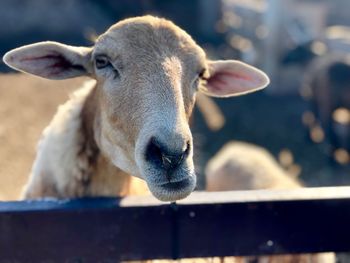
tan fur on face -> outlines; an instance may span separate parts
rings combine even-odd
[[[206,65],[204,52],[196,44],[188,34],[167,20],[147,16],[136,18],[128,19],[118,23],[112,27],[98,39],[93,54],[104,54],[108,55],[122,74],[121,81],[117,85],[120,89],[113,94],[106,94],[105,100],[107,107],[111,109],[108,113],[110,119],[113,123],[114,128],[128,131],[128,141],[134,143],[143,118],[143,112],[147,111],[156,104],[151,95],[156,94],[167,99],[170,103],[179,98],[167,90],[172,89],[176,86],[181,87],[184,103],[185,113],[188,119],[193,107],[194,101],[194,92],[191,88],[193,79],[198,71]],[[123,116],[118,116],[120,112],[124,112]],[[120,103],[115,101],[120,99]]]
[[[150,186],[164,183],[167,178],[160,172],[148,166],[144,159],[146,146],[152,137],[158,137],[169,143],[169,147],[177,151],[183,150],[188,142],[192,145],[192,137],[188,124],[195,100],[196,85],[195,80],[201,70],[207,66],[204,52],[192,39],[188,34],[167,20],[146,16],[122,21],[113,26],[98,39],[90,54],[89,74],[96,79],[96,84],[77,100],[71,100],[57,116],[46,132],[43,144],[48,146],[41,149],[33,170],[33,175],[26,192],[26,197],[35,197],[44,194],[37,186],[44,184],[40,178],[51,178],[54,196],[113,195],[126,193],[129,174],[146,179]],[[64,175],[57,174],[57,169],[42,161],[51,155],[53,140],[71,142],[69,154],[62,154],[62,160],[51,161],[64,166],[64,160],[76,163],[76,167],[70,163]],[[192,178],[192,186],[186,190],[186,195],[193,190],[195,182],[191,148],[189,156],[174,177],[174,181],[182,180],[188,176]],[[116,78],[111,70],[98,70],[93,66],[96,55],[106,55],[120,75]],[[173,193],[165,199],[185,197],[185,192],[178,195]],[[168,193],[165,192],[158,193],[158,197]],[[64,128],[57,132],[55,126],[58,130],[60,125]],[[112,179],[118,175],[118,180]],[[71,127],[66,130],[64,126]]]
[[[151,184],[155,182],[164,183],[165,176],[154,174],[143,160],[147,144],[152,137],[161,137],[165,141],[169,142],[169,147],[177,151],[183,149],[188,141],[192,144],[192,136],[187,122],[194,106],[196,86],[195,80],[202,69],[206,67],[205,53],[192,39],[189,35],[167,20],[147,16],[123,21],[113,26],[104,34],[98,38],[92,53],[92,58],[102,55],[107,56],[115,69],[119,72],[119,76],[114,78],[99,70],[95,70],[97,85],[101,99],[100,109],[101,127],[100,137],[97,138],[97,143],[105,155],[109,157],[114,164],[127,172],[144,179]],[[194,174],[192,156],[192,151],[182,170]],[[179,174],[178,178],[185,176]]]

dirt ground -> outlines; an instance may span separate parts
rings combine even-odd
[[[67,100],[69,93],[74,89],[71,87],[78,87],[85,79],[79,78],[70,80],[54,81],[47,80],[23,74],[2,74],[0,77],[0,174],[0,200],[9,200],[18,199],[22,188],[28,178],[35,153],[36,144],[40,137],[42,130],[46,127],[53,116],[58,106]]]

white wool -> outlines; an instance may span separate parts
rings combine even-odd
[[[286,173],[269,152],[262,148],[251,144],[240,142],[230,142],[223,147],[216,156],[211,159],[208,163],[206,170],[207,190],[211,191],[234,190],[272,189],[288,189],[301,187],[301,184]]]
[[[82,136],[79,130],[81,127],[81,118],[80,114],[86,98],[96,84],[96,80],[91,80],[84,83],[82,87],[73,93],[68,101],[59,107],[57,112],[49,125],[44,130],[40,141],[37,148],[37,156],[32,168],[30,180],[26,188],[30,191],[35,192],[36,185],[43,185],[40,181],[48,182],[54,183],[55,188],[60,192],[68,188],[74,188],[75,182],[81,179],[82,175],[81,170],[85,164],[77,158],[77,154],[81,146]]]

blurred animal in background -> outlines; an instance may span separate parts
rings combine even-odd
[[[304,70],[304,74],[300,91],[301,96],[309,103],[309,110],[305,112],[302,119],[304,124],[309,129],[309,136],[312,141],[318,143],[325,141],[330,147],[328,152],[339,164],[348,164],[350,161],[349,153],[350,149],[350,39],[349,42],[349,50],[344,49],[334,50],[334,41],[316,41],[316,40],[298,46],[287,53],[282,60],[282,64],[301,66]],[[329,31],[334,33],[334,29]]]
[[[205,170],[207,189],[209,191],[251,190],[266,189],[292,189],[304,187],[299,180],[282,168],[280,164],[275,159],[267,150],[259,146],[243,142],[238,142],[234,141],[226,144],[222,148],[208,163]],[[321,263],[330,263],[335,262],[335,257],[334,253],[319,253],[317,254],[283,255],[273,256],[264,256],[253,258],[243,258],[238,262],[285,263],[302,263],[306,262]]]
[[[264,148],[252,144],[235,141],[225,144],[223,147],[208,163],[205,170],[207,190],[212,191],[248,190],[263,189],[289,189],[302,187],[302,183],[298,181],[295,177],[282,168],[272,155]]]

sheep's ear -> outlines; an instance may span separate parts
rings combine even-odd
[[[42,42],[24,46],[10,51],[3,56],[3,61],[9,66],[17,70],[50,79],[65,79],[89,74],[91,49],[86,47],[74,47],[55,42]]]
[[[269,83],[269,79],[266,74],[256,68],[242,62],[234,60],[225,60],[221,61],[208,61],[209,69],[209,75],[206,79],[206,83],[201,86],[200,89],[203,92],[208,95],[216,97],[228,97],[241,95],[249,93],[265,88]]]

